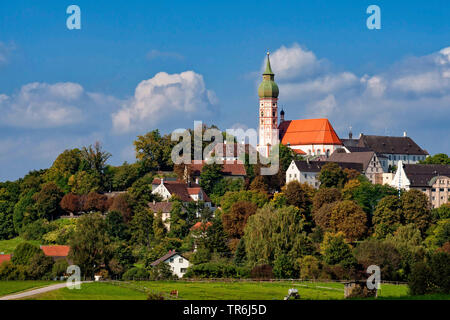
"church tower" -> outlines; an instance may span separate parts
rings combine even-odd
[[[263,74],[263,80],[259,87],[258,92],[260,102],[259,107],[259,139],[258,150],[261,155],[268,157],[270,153],[271,147],[279,143],[278,128],[278,117],[277,104],[279,92],[279,89],[274,80],[274,74],[271,68],[270,61],[270,54],[268,51],[267,56],[267,62],[265,71]]]

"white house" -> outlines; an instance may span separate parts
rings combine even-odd
[[[158,194],[164,201],[168,201],[172,196],[177,196],[181,201],[185,203],[192,202],[196,202],[203,201],[206,207],[211,207],[211,201],[207,195],[199,185],[194,183],[187,183],[180,181],[168,181],[162,178],[163,179],[155,179],[152,183],[154,187],[152,194]]]
[[[308,183],[313,187],[317,189],[320,185],[318,178],[319,173],[324,165],[331,162],[321,161],[295,161],[293,160],[290,165],[286,172],[286,185],[290,182],[295,180],[301,183]],[[363,171],[363,167],[362,163],[340,162],[335,162],[343,169],[353,169],[359,172]]]
[[[170,267],[172,271],[172,273],[180,278],[182,278],[187,271],[187,268],[191,265],[189,261],[184,257],[180,254],[174,251],[169,251],[167,254],[162,257],[151,264],[151,266],[156,266],[160,264],[161,263],[167,263]]]

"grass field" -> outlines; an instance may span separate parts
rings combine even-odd
[[[21,243],[26,241],[26,240],[20,237],[18,237],[8,240],[1,240],[0,243],[0,253],[8,254],[13,253],[14,249]],[[27,241],[37,246],[38,246],[41,244],[37,241]]]
[[[58,282],[52,281],[0,281],[0,297],[3,296],[19,292],[26,291],[30,289],[33,289],[57,283]]]
[[[172,290],[178,290],[179,299],[186,300],[282,300],[290,288],[297,288],[302,300],[344,300],[344,287],[342,283],[322,282],[194,282],[172,281],[134,281],[132,282],[104,282],[83,284],[80,290],[71,290],[64,288],[27,298],[34,300],[146,300],[148,292],[162,293],[167,297]],[[450,295],[409,296],[407,285],[401,285],[383,284],[378,299],[411,299],[450,300]],[[0,295],[26,290],[39,285],[45,285],[45,282],[31,281],[23,282],[0,282]],[[16,287],[12,283],[17,283]]]

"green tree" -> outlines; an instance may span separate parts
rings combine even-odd
[[[377,239],[368,239],[358,244],[358,245],[355,249],[354,254],[359,264],[361,264],[366,270],[371,265],[376,265],[380,267],[384,279],[393,281],[400,280],[398,272],[401,268],[401,255],[393,244],[389,242],[384,242]]]
[[[101,178],[95,173],[90,173],[86,171],[80,171],[73,175],[69,178],[68,183],[71,192],[77,195],[84,195],[90,192],[97,192],[101,190]]]
[[[31,189],[27,192],[21,195],[20,199],[16,204],[14,208],[13,218],[14,228],[17,234],[21,231],[23,225],[36,220],[37,219],[37,215],[35,211],[33,196],[35,191]]]
[[[262,264],[273,264],[279,255],[284,254],[290,259],[290,265],[295,266],[295,263],[298,258],[312,253],[313,249],[312,244],[305,232],[305,222],[299,210],[292,206],[277,209],[267,204],[265,207],[257,211],[257,213],[249,217],[244,232],[244,238],[247,258],[251,267]],[[292,272],[296,273],[299,268],[292,268],[297,270]]]
[[[241,266],[245,265],[247,261],[246,254],[245,245],[245,241],[244,239],[240,239],[234,255],[234,259],[233,261],[236,266]]]
[[[225,230],[228,235],[233,238],[241,238],[244,233],[244,228],[246,224],[248,219],[251,215],[255,214],[258,208],[254,203],[247,201],[240,201],[233,204],[230,211],[222,214],[222,222]]]
[[[402,217],[402,213],[401,202],[398,196],[390,195],[392,196],[387,196],[380,200],[376,207],[372,220],[375,228],[375,233],[378,238],[383,238],[395,231],[401,224]]]
[[[50,279],[52,270],[54,263],[53,259],[50,257],[48,257],[41,251],[33,255],[30,263],[27,267],[28,271],[27,272],[30,278],[36,280],[46,279]]]
[[[153,231],[154,237],[156,241],[161,241],[166,235],[167,231],[162,219],[162,213],[160,210],[156,215],[153,220]]]
[[[97,141],[94,145],[91,145],[82,149],[81,152],[82,159],[87,163],[88,170],[93,173],[100,178],[100,186],[101,190],[106,190],[106,182],[105,177],[106,163],[111,156],[110,152],[103,151],[100,142]]]
[[[345,201],[338,202],[333,206],[330,217],[330,226],[334,232],[343,232],[347,240],[351,241],[355,241],[360,239],[366,234],[367,230],[367,216],[365,212],[354,202],[349,200],[343,200]]]
[[[200,176],[200,185],[204,191],[208,194],[212,193],[215,186],[222,178],[222,170],[223,166],[219,164],[213,163],[211,164],[207,164],[203,166]]]
[[[300,212],[307,220],[311,221],[311,214],[312,200],[315,191],[309,184],[305,183],[302,184],[295,180],[292,181],[283,188],[283,193],[287,200],[287,204],[297,207],[300,211]]]
[[[132,219],[130,223],[131,234],[132,238],[132,242],[136,244],[146,246],[148,249],[150,246],[150,244],[153,237],[153,213],[148,209],[147,209],[136,212]]]
[[[424,160],[419,161],[419,163],[424,164],[442,164],[449,165],[450,163],[450,159],[447,154],[441,153],[428,157]]]
[[[331,162],[323,165],[319,174],[318,179],[321,182],[320,187],[323,188],[332,188],[330,187],[342,188],[347,181],[347,176],[339,166],[338,164]]]
[[[175,146],[175,142],[172,142],[170,136],[167,135],[162,137],[159,132],[159,130],[154,130],[142,136],[138,136],[136,140],[133,142],[136,152],[136,157],[142,165],[145,172],[155,171],[156,170],[173,170],[173,163],[171,159],[171,154],[173,146]]]
[[[300,275],[301,279],[318,279],[320,275],[320,261],[315,257],[311,255],[307,255],[300,259],[299,266],[300,264]]]
[[[125,224],[123,216],[121,212],[115,211],[111,211],[106,215],[106,219],[105,219],[107,227],[107,232],[110,239],[122,240],[123,241],[128,239],[130,235],[129,232],[128,226]]]
[[[110,240],[107,233],[107,223],[100,213],[92,213],[84,215],[78,219],[76,231],[74,233],[69,242],[71,248],[69,254],[69,259],[71,259],[75,265],[80,267],[82,274],[89,278],[93,278],[95,272],[99,270],[101,265],[107,265],[111,254]]]
[[[413,223],[422,233],[426,231],[430,224],[432,219],[430,206],[429,201],[426,195],[420,191],[412,189],[406,192],[402,193],[401,198],[402,207],[405,223]]]
[[[322,188],[318,190],[315,194],[313,198],[313,204],[312,211],[314,212],[320,209],[324,204],[328,204],[343,200],[342,199],[342,195],[340,190],[336,188],[332,187],[333,188]]]
[[[17,265],[29,265],[31,261],[35,254],[42,252],[39,247],[27,242],[21,242],[15,249],[12,256],[12,262]]]
[[[61,209],[59,205],[64,195],[61,189],[53,182],[48,182],[42,186],[42,189],[37,193],[33,195],[33,199],[35,202],[35,207],[39,218],[45,218],[49,220],[53,220],[60,215]]]
[[[83,162],[81,151],[78,149],[72,149],[70,150],[66,150],[57,157],[52,166],[45,174],[45,180],[48,182],[52,181],[56,183],[60,189],[67,193],[71,190],[71,189],[68,183],[70,177],[80,171],[87,169],[87,163]]]
[[[344,187],[343,192],[343,199],[348,200],[353,200],[371,217],[379,201],[383,198],[389,195],[398,195],[398,191],[394,188],[387,185],[373,184],[369,181],[368,181],[366,177],[361,175],[357,180],[352,180],[347,183]]]
[[[248,201],[257,204],[258,208],[262,208],[269,200],[268,196],[265,192],[250,190],[245,191],[233,192],[227,192],[222,198],[220,204],[221,209],[225,213],[230,211],[233,204],[239,201]]]
[[[330,265],[335,265],[339,264],[346,268],[350,268],[355,266],[356,260],[352,253],[351,247],[345,242],[345,238],[343,233],[332,234],[330,233],[325,233],[324,239],[321,245],[321,252],[323,256],[325,262]]]

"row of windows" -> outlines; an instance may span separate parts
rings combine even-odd
[[[389,160],[394,160],[394,161],[398,160],[402,160],[406,161],[408,156],[404,155],[402,156],[392,155],[388,155]],[[417,161],[426,159],[425,158],[425,156],[412,156],[412,161]]]
[[[449,191],[449,189],[439,188],[439,192],[442,192]],[[436,192],[437,188],[432,188],[431,190],[432,192]]]
[[[184,259],[183,261],[183,258],[179,258],[179,263],[183,263]],[[170,258],[169,262],[170,260],[170,263],[172,263],[174,262],[174,258]]]

